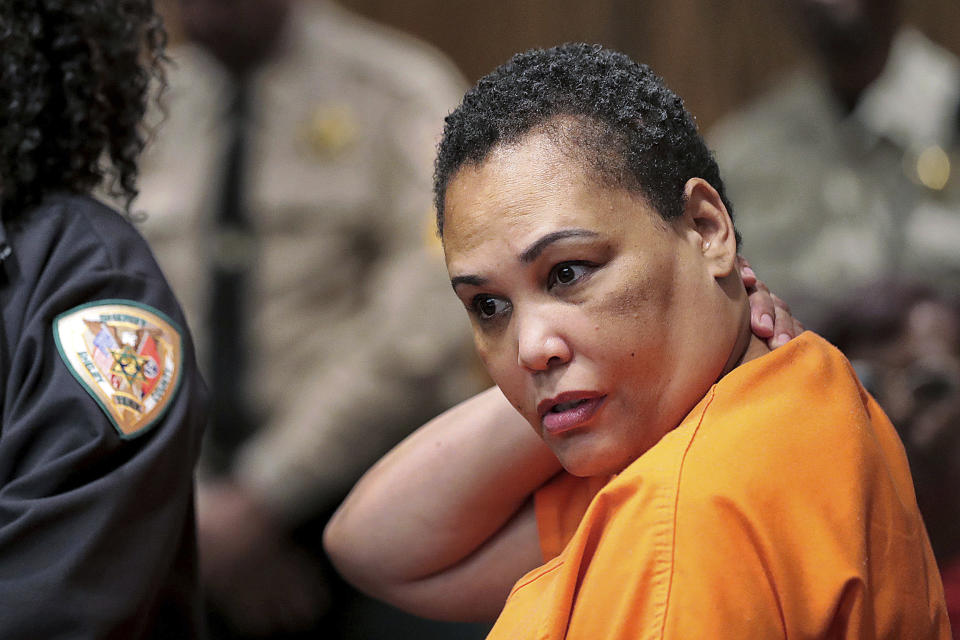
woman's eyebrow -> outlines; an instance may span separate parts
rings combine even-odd
[[[519,258],[521,262],[528,263],[533,261],[552,243],[562,239],[573,237],[595,237],[599,235],[595,232],[584,229],[566,229],[549,233],[543,236],[537,240],[521,253]]]
[[[574,237],[583,237],[590,238],[600,236],[596,232],[585,229],[576,228],[560,230],[546,234],[534,242],[520,254],[519,258],[522,263],[529,263],[535,260],[550,244],[563,239]],[[488,282],[487,278],[477,275],[470,274],[451,277],[451,284],[455,291],[458,285],[482,286]]]
[[[455,291],[458,285],[466,285],[481,286],[487,282],[487,279],[483,277],[475,275],[464,275],[451,278],[451,284]]]

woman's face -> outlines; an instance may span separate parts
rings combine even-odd
[[[450,182],[446,196],[444,242],[448,271],[456,292],[470,314],[477,349],[494,381],[557,455],[566,468],[579,476],[619,472],[678,424],[721,373],[733,346],[710,315],[720,311],[715,279],[704,266],[702,237],[684,221],[666,222],[636,193],[605,187],[543,135],[532,134],[516,146],[496,148],[481,166],[463,166]]]

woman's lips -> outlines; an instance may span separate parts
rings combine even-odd
[[[591,419],[603,403],[605,396],[596,396],[568,399],[559,402],[552,403],[550,408],[543,414],[541,420],[545,433],[556,434],[578,427]],[[556,412],[556,408],[563,409]]]

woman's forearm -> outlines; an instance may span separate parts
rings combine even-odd
[[[369,593],[420,614],[448,618],[477,618],[498,611],[512,582],[541,561],[530,495],[561,468],[555,457],[495,387],[459,405],[421,427],[366,473],[327,526],[324,542],[335,565],[347,579]]]

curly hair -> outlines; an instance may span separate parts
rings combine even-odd
[[[733,208],[726,196],[717,165],[699,133],[693,117],[685,110],[682,100],[646,65],[638,64],[622,53],[583,43],[570,43],[547,49],[522,52],[480,80],[464,97],[461,105],[448,116],[435,163],[434,188],[438,233],[443,234],[445,193],[450,180],[463,165],[480,165],[495,146],[517,143],[528,133],[541,130],[560,138],[567,152],[571,152],[604,183],[640,193],[667,221],[682,215],[684,203],[683,187],[689,178],[702,177],[716,189],[732,217]],[[575,126],[554,126],[569,120]]]
[[[47,192],[59,190],[86,194],[103,184],[110,195],[124,199],[127,211],[136,195],[137,159],[145,144],[146,134],[142,124],[154,79],[161,92],[166,85],[163,69],[166,33],[151,0],[5,0],[0,3],[0,206],[6,219],[37,203]]]

